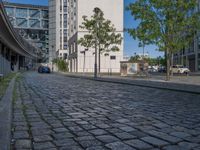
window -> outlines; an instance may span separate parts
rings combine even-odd
[[[30,19],[29,22],[30,27],[35,28],[40,28],[40,21],[36,19]]]
[[[27,16],[27,9],[21,8],[17,8],[16,11],[16,17],[21,18],[26,18]]]
[[[48,21],[47,20],[43,20],[42,23],[42,27],[44,28],[48,28]]]
[[[39,19],[40,17],[40,11],[36,9],[30,9],[29,12],[30,17],[32,18]]]
[[[16,21],[16,26],[21,27],[26,27],[24,28],[28,27],[28,23],[26,19],[21,18],[17,18]]]
[[[15,18],[11,17],[9,17],[9,19],[12,25],[15,26]]]
[[[116,56],[110,56],[110,60],[115,60],[116,58]]]
[[[48,19],[49,15],[48,17],[48,11],[47,10],[43,10],[42,12],[42,16],[44,19]]]
[[[63,10],[64,8],[64,10],[62,11],[67,12],[67,6],[64,6]]]
[[[64,21],[63,24],[64,28],[67,28],[67,21]]]
[[[64,37],[67,37],[67,30],[65,28],[63,31]]]
[[[6,7],[5,10],[6,8],[6,12],[8,16],[10,16],[14,17],[14,8],[10,7]]]

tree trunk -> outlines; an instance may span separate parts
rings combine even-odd
[[[170,58],[169,49],[167,49],[165,53],[167,53],[165,55],[167,63],[166,66],[166,71],[167,69],[166,76],[166,81],[169,81],[170,79]]]
[[[174,63],[173,60],[173,53],[170,53],[171,65],[170,69],[171,71],[171,76],[173,76],[173,72],[171,66],[172,68]]]
[[[101,74],[101,49],[99,44],[99,55],[98,53],[99,57],[99,67],[98,69],[99,73],[99,77]]]

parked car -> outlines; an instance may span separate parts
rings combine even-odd
[[[176,73],[185,74],[183,73],[188,74],[190,71],[188,68],[181,65],[176,65],[172,66],[172,70],[171,68],[172,73]]]
[[[148,68],[148,72],[155,73],[153,72],[158,72],[158,67],[156,66],[149,66]]]
[[[158,72],[161,73],[166,73],[166,67],[165,66],[161,66],[158,68]]]
[[[38,73],[50,73],[50,68],[46,66],[40,66],[38,69]]]

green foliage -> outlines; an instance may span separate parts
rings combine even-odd
[[[5,93],[7,89],[7,87],[8,87],[11,80],[13,80],[11,79],[15,77],[16,73],[12,73],[2,79],[0,79],[0,101],[1,99]]]
[[[161,57],[156,57],[158,58],[143,58],[144,61],[150,65],[152,66],[155,65],[160,65],[165,66],[166,65],[166,61],[165,58]],[[129,62],[133,63],[137,63],[141,61],[142,61],[142,58],[138,55],[134,55],[136,56],[131,56],[129,60]]]
[[[134,63],[138,62],[140,60],[140,56],[138,55],[134,55],[136,56],[131,56],[129,60],[129,62]]]
[[[58,72],[59,71],[67,72],[68,70],[68,64],[65,60],[59,59],[54,59],[53,62],[54,65],[55,63],[58,68]]]
[[[84,30],[88,31],[88,34],[85,34],[84,37],[79,39],[78,43],[86,48],[95,48],[95,46],[98,46],[98,49],[102,52],[100,53],[114,51],[119,51],[119,47],[116,45],[120,45],[122,41],[122,39],[121,34],[116,34],[116,28],[115,30],[114,25],[111,24],[111,21],[104,18],[104,13],[99,8],[95,8],[93,12],[95,13],[93,14],[89,20],[87,16],[83,16],[83,22],[81,26],[79,27],[82,28]]]
[[[166,51],[167,67],[169,73],[170,59],[172,54],[177,52],[183,49],[183,48],[187,48],[192,41],[196,34],[198,29],[200,29],[200,20],[199,13],[196,9],[198,5],[198,0],[141,0],[137,0],[130,4],[127,8],[131,13],[134,17],[135,20],[139,20],[139,25],[135,28],[127,30],[134,39],[139,39],[142,43],[149,44],[153,44],[157,45],[160,51]]]

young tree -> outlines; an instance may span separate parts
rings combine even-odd
[[[98,49],[99,62],[99,74],[100,72],[100,67],[101,61],[100,63],[101,53],[108,53],[112,51],[119,51],[119,49],[118,45],[120,45],[122,41],[122,39],[121,34],[117,34],[113,24],[111,24],[111,21],[104,18],[104,14],[103,11],[98,8],[94,8],[93,12],[95,13],[88,19],[88,17],[87,16],[83,16],[83,21],[81,26],[79,27],[87,31],[89,32],[83,36],[83,37],[79,39],[78,43],[82,46],[83,46],[89,49],[89,48],[93,48]]]
[[[170,60],[173,54],[190,45],[195,36],[197,31],[200,27],[200,20],[199,13],[197,10],[198,4],[198,0],[136,0],[135,2],[130,4],[127,8],[131,13],[134,17],[134,19],[140,21],[139,25],[135,28],[131,29],[128,29],[128,31],[133,38],[137,38],[141,41],[147,41],[149,43],[157,45],[160,51],[164,51],[166,56],[167,64],[167,75],[166,80],[170,80]]]

